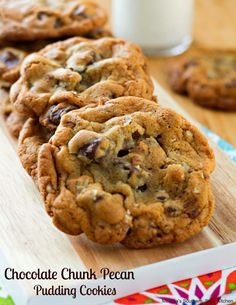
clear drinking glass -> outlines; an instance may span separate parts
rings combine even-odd
[[[112,9],[113,31],[116,36],[121,37],[138,44],[141,46],[145,54],[150,55],[158,55],[162,56],[177,55],[185,51],[190,45],[192,41],[192,24],[194,4],[194,0],[112,0]]]

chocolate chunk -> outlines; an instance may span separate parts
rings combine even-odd
[[[77,108],[71,105],[66,107],[63,107],[59,108],[58,105],[54,105],[52,106],[51,106],[48,112],[48,117],[50,122],[57,126],[60,124],[61,117],[65,114]]]
[[[165,169],[169,166],[166,164],[162,164],[160,167],[160,169]]]
[[[165,212],[168,216],[172,217],[176,217],[179,216],[180,212],[180,210],[178,208],[169,206],[165,208]]]
[[[56,18],[54,25],[54,28],[61,28],[63,25],[63,23],[61,19],[60,18]]]
[[[122,157],[128,155],[129,154],[129,150],[127,149],[123,149],[119,151],[117,155],[118,157]]]
[[[15,66],[19,63],[19,57],[17,55],[10,51],[7,51],[2,54],[0,54],[0,61],[4,63],[9,68],[13,68]]]
[[[189,201],[184,204],[184,208],[186,211],[186,212],[189,216],[189,217],[193,219],[197,217],[200,213],[200,212],[199,208],[197,204],[197,200],[195,199],[191,200],[193,201]]]
[[[100,194],[98,195],[96,195],[94,199],[95,203],[96,202],[100,201],[104,199],[104,196]]]
[[[200,212],[199,208],[194,208],[196,209],[193,209],[188,213],[189,215],[192,219],[197,218],[200,213]]]
[[[113,99],[117,98],[116,94],[112,92],[107,95],[107,96],[109,99]]]
[[[167,200],[168,199],[164,196],[157,196],[157,198],[158,200],[163,202]]]
[[[147,186],[146,184],[145,184],[141,186],[137,189],[142,192],[146,191],[148,187]]]
[[[86,157],[91,160],[95,160],[96,151],[99,145],[101,140],[100,139],[97,139],[93,140],[93,142],[85,145],[79,150],[79,154],[80,154]]]
[[[161,141],[162,135],[159,135],[155,138],[158,143],[159,143],[160,139]]]
[[[136,141],[140,138],[141,135],[140,134],[138,131],[136,131],[132,134],[132,138]]]
[[[156,199],[162,202],[164,202],[168,200],[169,198],[169,194],[164,191],[159,191],[156,195]]]

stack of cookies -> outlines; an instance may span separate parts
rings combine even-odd
[[[148,70],[146,61],[139,47],[126,41],[109,37],[94,40],[80,37],[75,37],[50,44],[41,50],[26,57],[21,66],[19,79],[11,86],[10,98],[16,114],[24,117],[25,122],[19,136],[18,152],[23,165],[37,185],[44,200],[46,209],[56,227],[68,234],[77,235],[85,233],[89,239],[102,244],[114,244],[120,242],[130,248],[147,248],[163,244],[183,241],[197,233],[208,223],[213,211],[214,201],[210,185],[210,175],[214,168],[214,155],[205,137],[193,126],[180,115],[169,109],[160,108],[153,94],[153,85]],[[2,30],[2,38],[11,36],[19,40],[20,34],[14,32],[18,30],[29,39],[46,38],[46,33],[51,33],[53,37],[61,35],[82,34],[75,29],[92,23],[94,32],[101,24],[91,19],[103,20],[101,10],[88,14],[78,14],[82,10],[75,5],[76,1],[64,1],[54,2],[52,11],[39,19],[49,18],[47,32],[37,28],[34,13],[39,11],[36,4],[31,16],[26,5],[24,13],[26,21],[21,17],[13,18],[10,7],[6,7],[6,17],[1,20],[7,31]],[[51,4],[48,4],[42,11],[47,13]],[[75,12],[80,18],[71,18]],[[55,23],[60,27],[54,30]],[[30,21],[31,27],[26,26]]]
[[[0,111],[5,117],[7,126],[10,132],[15,137],[17,138],[25,120],[24,115],[17,114],[12,107],[9,98],[9,90],[11,86],[19,77],[19,72],[20,66],[24,58],[30,53],[35,52],[55,41],[75,35],[78,35],[93,39],[102,37],[111,36],[111,33],[103,28],[107,20],[107,16],[103,9],[93,3],[70,0],[71,1],[48,1],[0,0]]]

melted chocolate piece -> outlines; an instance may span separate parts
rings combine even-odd
[[[125,156],[129,154],[129,150],[127,149],[123,149],[119,151],[117,156],[120,157],[121,157]]]
[[[146,184],[145,184],[141,186],[137,189],[142,192],[146,191],[148,187],[147,186]]]
[[[56,18],[54,25],[55,28],[61,28],[63,25],[63,23],[61,19],[60,18]]]
[[[177,217],[180,213],[179,209],[178,209],[174,207],[169,206],[165,208],[165,212],[168,216],[173,217]]]
[[[96,195],[94,201],[96,202],[100,201],[104,199],[104,195],[103,197],[100,193],[99,195]]]
[[[7,51],[1,54],[0,55],[0,61],[4,63],[8,68],[12,68],[16,66],[19,62],[20,59],[19,58],[17,55],[10,51]]]
[[[91,160],[95,160],[96,152],[97,149],[100,143],[100,139],[94,139],[96,140],[92,140],[94,141],[90,143],[85,145],[79,150],[79,154],[84,156]]]
[[[136,141],[141,137],[140,133],[137,131],[136,131],[132,134],[132,138]]]
[[[58,105],[54,105],[52,106],[51,106],[48,112],[48,118],[50,122],[57,126],[60,124],[61,117],[65,114],[75,109],[76,109],[76,107],[69,105],[71,106],[63,107],[59,108]]]

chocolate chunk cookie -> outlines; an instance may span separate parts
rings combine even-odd
[[[214,202],[210,186],[210,175],[214,168],[214,155],[205,138],[198,130],[178,114],[171,110],[162,108],[152,101],[134,97],[123,97],[109,101],[104,105],[90,108],[71,111],[63,116],[61,122],[54,135],[49,142],[40,148],[38,160],[38,179],[40,191],[45,201],[47,212],[53,219],[54,224],[63,231],[70,234],[79,234],[83,232],[92,240],[102,244],[112,244],[121,242],[128,247],[135,248],[147,248],[162,244],[183,241],[200,231],[208,222],[212,213]]]
[[[169,82],[173,90],[179,93],[187,93],[193,101],[203,106],[223,110],[236,110],[236,55],[232,54],[228,55],[193,57],[184,57],[171,65],[169,73]]]
[[[59,124],[59,120],[55,123],[55,117],[59,118],[60,115],[56,113],[55,106],[63,102],[67,110],[72,106],[78,108],[92,103],[101,104],[112,98],[130,95],[152,99],[153,95],[153,85],[147,69],[146,61],[139,47],[120,39],[110,38],[105,38],[96,40],[92,40],[81,38],[73,38],[65,41],[56,43],[48,46],[39,52],[29,55],[25,60],[22,66],[20,79],[11,87],[11,98],[18,112],[26,114],[33,117],[39,117],[41,123],[46,127]],[[58,112],[63,113],[61,106]]]
[[[13,106],[9,98],[9,91],[12,84],[19,78],[20,74],[20,67],[24,58],[25,58],[27,54],[37,51],[49,44],[51,40],[42,40],[40,41],[32,42],[22,45],[18,43],[8,42],[6,43],[12,46],[8,47],[2,47],[0,50],[0,112],[5,116],[6,120],[6,124],[10,132],[14,137],[18,137],[20,129],[21,129],[26,119],[25,114],[19,113],[13,109]],[[96,39],[102,37],[113,36],[110,32],[102,28],[98,28],[93,30],[85,35],[91,39]],[[72,107],[65,107],[61,114],[67,111]],[[51,109],[50,112],[54,113],[56,109]],[[59,108],[63,106],[63,103]],[[49,118],[45,118],[46,120]]]
[[[15,41],[32,40],[71,36],[78,35],[83,35],[95,29],[104,25],[107,19],[106,14],[103,9],[96,4],[91,2],[83,2],[75,0],[60,0],[48,1],[36,0],[32,1],[20,0],[0,0],[0,39],[15,40]]]
[[[20,129],[21,129],[25,121],[25,117],[23,114],[19,114],[13,109],[13,105],[10,102],[9,94],[10,86],[18,79],[20,74],[19,69],[20,71],[20,66],[27,53],[19,49],[14,48],[10,47],[6,47],[1,49],[0,50],[0,113],[3,114],[6,120],[6,124],[10,132],[14,137],[18,137]]]

